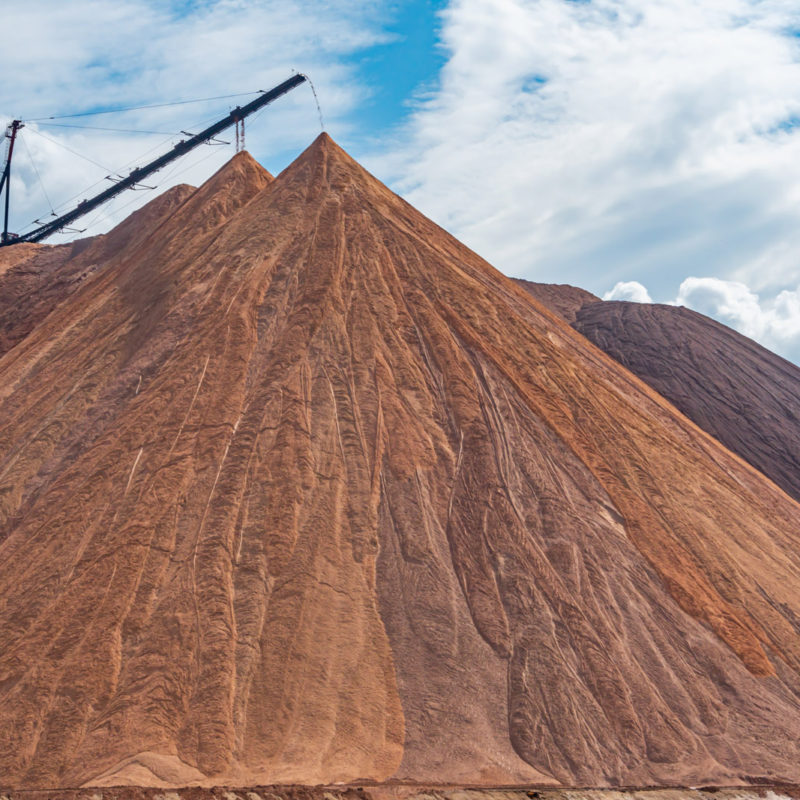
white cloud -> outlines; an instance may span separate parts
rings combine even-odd
[[[628,301],[642,303],[652,303],[652,300],[645,286],[636,281],[620,281],[608,292],[603,295],[603,300],[610,301]]]
[[[363,49],[387,40],[383,28],[387,12],[382,3],[351,0],[294,0],[255,2],[244,0],[208,0],[202,3],[147,0],[33,0],[3,8],[3,30],[11,32],[0,49],[0,69],[4,90],[0,106],[0,122],[15,115],[27,120],[78,110],[146,104],[267,89],[288,77],[293,69],[311,74],[324,99],[327,125],[334,135],[347,136],[352,111],[369,96],[358,79],[353,57]],[[93,191],[110,184],[103,179],[111,171],[131,169],[130,160],[142,156],[153,158],[183,136],[142,136],[54,127],[33,122],[21,134],[56,207],[96,181]],[[271,154],[265,166],[279,169],[320,131],[311,90],[301,87],[270,106],[263,121],[248,127],[247,144],[254,155]],[[57,123],[174,132],[200,129],[252,97],[113,115],[62,119]],[[23,145],[15,155],[12,201],[14,226],[20,228],[47,211],[48,203]],[[232,156],[231,147],[204,147],[153,178],[161,190],[180,182],[199,183]],[[117,222],[154,195],[142,192],[123,196],[79,224],[93,234]],[[99,162],[100,167],[85,162],[39,135],[37,131]]]
[[[793,290],[783,290],[776,297],[763,299],[740,282],[709,278],[689,277],[682,282],[674,304],[683,305],[717,319],[789,359],[800,363],[800,286]]]
[[[680,281],[691,273],[744,281],[758,290],[775,290],[800,282],[800,130],[792,127],[800,118],[800,39],[788,33],[800,28],[800,4],[777,0],[452,0],[443,14],[442,40],[448,57],[438,87],[419,101],[410,124],[396,136],[394,153],[376,152],[368,164],[380,175],[394,175],[396,187],[412,202],[506,272],[538,280],[576,283],[598,293],[633,275],[660,297],[673,296]]]
[[[451,0],[442,14],[442,46],[447,58],[440,76],[413,105],[410,121],[392,137],[380,136],[367,166],[506,272],[541,280],[575,283],[602,295],[640,300],[673,298],[686,275],[705,275],[683,282],[677,300],[702,309],[785,354],[797,352],[800,271],[800,36],[800,4],[786,0]],[[358,54],[383,40],[390,4],[349,0],[210,0],[172,3],[153,0],[32,0],[4,9],[4,30],[13,31],[0,51],[4,91],[0,113],[31,118],[77,109],[156,102],[266,88],[285,78],[293,68],[310,73],[320,87],[328,127],[336,138],[347,139],[370,92],[359,80]],[[80,161],[35,132],[36,122],[22,133],[54,204],[60,204],[136,156],[168,146],[168,139],[45,127],[38,131],[93,157],[103,168]],[[304,147],[319,129],[311,94],[303,87],[270,107],[265,123],[248,127],[248,145],[255,155],[279,154],[264,165],[279,169],[283,157]],[[195,129],[245,98],[109,117],[89,117],[59,122],[170,131]],[[16,225],[46,211],[47,203],[23,143],[17,154],[12,190]],[[180,181],[199,183],[232,154],[230,148],[203,148],[155,178],[161,189]],[[125,195],[91,219],[93,233],[119,221],[152,194]]]
[[[793,289],[786,289],[773,296],[761,296],[741,282],[710,277],[688,277],[682,281],[674,300],[669,301],[670,305],[684,306],[716,319],[791,361],[800,364],[800,285]],[[637,281],[620,282],[610,291],[603,295],[603,300],[618,300],[647,303],[652,301],[646,287]]]

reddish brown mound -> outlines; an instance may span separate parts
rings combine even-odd
[[[23,243],[17,245],[0,248],[0,355],[9,350],[32,330],[69,291],[69,286],[77,283],[75,276],[68,271],[62,272],[65,264],[73,254],[73,244],[53,247]]]
[[[322,782],[394,778],[439,783],[561,782],[599,784],[723,781],[750,774],[800,779],[800,541],[797,505],[525,293],[386,189],[324,136],[271,184],[236,160],[181,205],[153,235],[119,249],[0,359],[0,743],[0,785]]]
[[[21,243],[11,247],[6,247],[0,248],[0,276],[18,263],[32,256],[39,251],[43,249],[49,249],[44,245],[25,243]]]
[[[633,790],[601,789],[583,789],[578,793],[573,789],[542,788],[484,788],[391,784],[315,786],[291,785],[249,786],[245,788],[220,786],[210,787],[179,787],[167,792],[155,787],[123,786],[100,788],[94,786],[75,789],[3,791],[2,800],[575,800],[576,796],[583,800],[796,800],[800,797],[800,786],[773,783],[742,787],[662,788],[651,787]]]
[[[181,185],[169,190],[140,210],[134,213],[107,235],[80,240],[70,244],[53,247],[25,243],[0,249],[0,355],[13,347],[50,313],[56,305],[64,300],[114,254],[127,247],[135,247],[150,235],[158,235],[158,226],[195,191],[192,187]]]

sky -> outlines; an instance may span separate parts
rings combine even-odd
[[[298,71],[312,77],[327,131],[380,179],[506,274],[536,281],[577,284],[607,299],[683,304],[714,317],[800,364],[800,0],[458,0],[387,2],[339,0],[31,0],[3,9],[4,29],[13,32],[0,51],[0,123],[17,116],[26,121],[14,160],[11,229],[18,230],[110,185],[108,181],[168,148],[186,130],[194,132]],[[247,122],[247,149],[274,174],[286,166],[320,131],[319,115],[309,86],[301,86]],[[178,182],[201,183],[231,156],[234,145],[202,147],[146,183],[157,188],[126,194],[78,224],[87,235],[104,231],[155,195]],[[212,97],[219,99],[109,114],[90,112]]]

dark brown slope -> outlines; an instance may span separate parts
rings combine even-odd
[[[573,327],[664,396],[698,425],[770,478],[794,498],[800,499],[800,368],[718,322],[686,308],[623,302],[604,302],[584,307],[577,312]]]
[[[122,247],[0,360],[0,783],[21,786],[403,780],[440,783],[684,784],[765,775],[800,780],[800,507],[510,281],[403,202],[323,136],[271,184],[237,159],[176,209],[154,237]]]
[[[571,324],[575,319],[578,312],[585,306],[600,302],[600,298],[583,289],[566,284],[552,284],[533,282],[515,277],[514,281],[540,302],[558,314]]]

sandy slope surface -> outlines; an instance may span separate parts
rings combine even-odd
[[[513,280],[540,302],[555,312],[571,324],[575,321],[578,312],[584,307],[596,303],[601,302],[599,297],[583,289],[566,284],[553,284],[534,282],[517,278]]]
[[[0,366],[0,785],[16,787],[303,783],[398,779],[451,784],[622,784],[732,782],[745,775],[800,780],[800,506],[512,282],[402,201],[323,136],[274,181],[246,155],[239,155],[205,185],[152,214],[159,222],[136,226],[77,273],[89,250],[69,256],[56,273],[83,276],[41,307],[34,291],[20,294],[37,318],[10,325]]]

